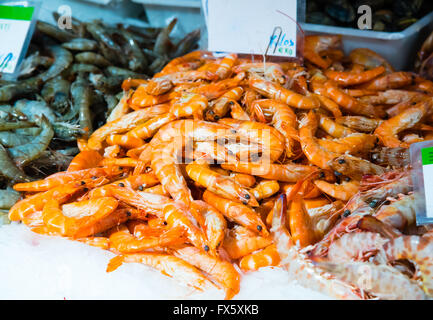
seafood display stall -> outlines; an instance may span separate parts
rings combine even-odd
[[[40,19],[17,81],[0,80],[1,121],[0,134],[3,184],[2,197],[3,219],[10,223],[0,227],[0,255],[8,261],[0,263],[0,274],[7,275],[0,298],[93,299],[430,299],[433,295],[433,225],[415,223],[424,198],[413,186],[409,148],[414,143],[433,140],[433,85],[430,65],[433,35],[424,40],[411,70],[401,71],[385,58],[367,46],[344,52],[344,36],[337,34],[305,35],[302,61],[265,61],[230,53],[218,55],[199,47],[200,28],[174,39],[172,33],[180,16],[158,27],[73,19],[73,30],[65,30]],[[42,285],[47,276],[53,280],[48,286]],[[400,28],[408,26],[399,15]],[[422,16],[412,13],[412,22]]]

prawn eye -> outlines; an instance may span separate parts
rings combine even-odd
[[[246,194],[245,197],[246,199],[250,199],[250,195],[248,194]]]
[[[349,177],[345,177],[345,181],[348,182],[352,179]]]
[[[208,245],[206,245],[205,244],[204,249],[206,252],[210,250],[208,249],[210,249]]]
[[[342,174],[340,172],[334,171],[334,175],[337,176],[341,176]]]
[[[319,174],[319,178],[324,178],[325,176],[325,174],[322,170]]]
[[[80,181],[81,185],[85,185],[86,184],[85,181],[81,181],[81,183]]]
[[[263,227],[262,229],[262,226],[258,225],[257,228],[258,231],[262,231]]]
[[[143,189],[143,185],[141,185],[138,187],[139,191],[143,191],[144,187]]]
[[[131,212],[127,211],[126,210],[126,215],[129,217],[132,215]]]
[[[377,200],[372,200],[369,204],[370,207],[373,208],[377,205]]]
[[[231,129],[230,132],[234,134],[238,133],[237,132],[235,129]]]
[[[124,183],[120,183],[118,184],[120,187],[124,187],[125,186]]]
[[[345,160],[343,159],[339,159],[338,162],[340,164],[344,164],[345,162]]]
[[[214,111],[213,110],[209,110],[208,113],[209,115],[213,115],[214,113]]]
[[[218,115],[215,115],[214,118],[217,122],[220,118]]]
[[[347,217],[348,216],[351,214],[350,210],[346,209],[343,213],[343,217]]]

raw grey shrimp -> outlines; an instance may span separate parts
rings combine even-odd
[[[59,46],[49,46],[49,50],[53,56],[54,60],[53,64],[46,71],[36,77],[40,78],[44,82],[60,75],[63,71],[69,67],[73,60],[72,54],[67,50]]]
[[[30,177],[27,176],[23,171],[19,169],[11,159],[9,156],[8,151],[2,146],[4,145],[0,145],[0,174],[5,177],[16,183],[17,182],[26,182],[30,181]]]
[[[90,110],[91,100],[91,91],[88,85],[88,82],[83,77],[79,76],[76,81],[72,84],[71,89],[71,93],[74,105],[74,109],[79,110],[79,120],[81,129],[85,130],[88,135],[93,131],[93,127],[92,122]]]
[[[97,49],[98,45],[96,41],[90,39],[82,38],[75,38],[67,42],[62,43],[62,47],[73,51],[92,51]]]
[[[36,122],[42,129],[39,135],[33,140],[30,143],[11,148],[8,151],[13,160],[17,166],[21,167],[25,165],[39,156],[47,147],[54,135],[54,132],[48,120],[43,115],[41,118],[37,118]]]

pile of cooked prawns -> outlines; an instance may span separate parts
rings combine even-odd
[[[8,218],[25,223],[34,232],[73,239],[114,252],[116,256],[108,264],[107,271],[112,272],[123,264],[133,262],[148,265],[199,290],[212,287],[223,288],[228,300],[239,292],[241,273],[267,266],[282,266],[301,284],[337,298],[350,299],[423,299],[433,295],[433,234],[428,227],[417,227],[414,220],[420,196],[413,190],[407,167],[409,163],[408,147],[415,142],[433,139],[433,83],[409,72],[395,72],[385,59],[369,49],[356,49],[344,57],[339,36],[310,36],[305,39],[305,66],[292,62],[256,62],[231,54],[218,58],[207,52],[195,51],[171,61],[150,80],[126,79],[123,84],[124,96],[110,115],[110,120],[87,139],[77,140],[81,152],[74,158],[65,172],[59,172],[39,181],[15,184],[14,189],[25,193],[25,197],[11,208]]]

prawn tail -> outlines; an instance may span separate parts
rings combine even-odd
[[[120,255],[119,255],[117,256],[116,256],[110,260],[107,266],[106,272],[110,272],[114,271],[122,265],[124,261],[124,256]]]

